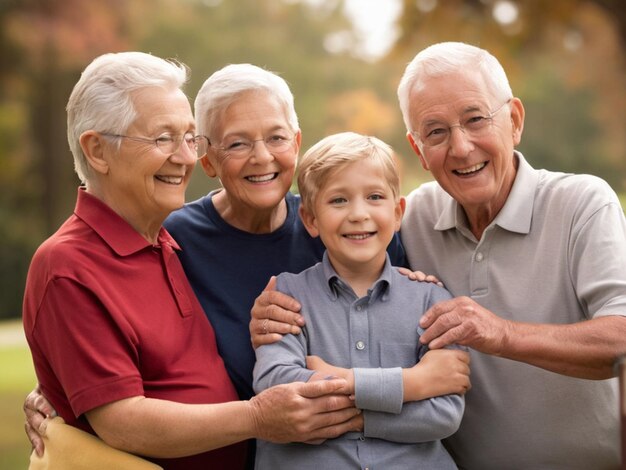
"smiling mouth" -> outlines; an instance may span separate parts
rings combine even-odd
[[[363,240],[371,237],[375,235],[377,233],[375,232],[366,232],[368,233],[350,234],[344,234],[343,237],[353,240]]]
[[[254,175],[245,177],[246,180],[255,183],[262,183],[270,181],[275,179],[278,177],[278,173],[268,173],[270,174],[262,175]]]
[[[159,175],[155,175],[155,179],[156,179],[164,183],[172,185],[178,185],[182,184],[184,177],[182,176],[173,176]]]
[[[453,170],[453,173],[457,175],[463,176],[467,176],[472,175],[479,172],[480,171],[487,165],[487,162],[482,162],[475,165],[462,169]]]

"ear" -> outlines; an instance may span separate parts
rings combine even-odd
[[[299,208],[299,215],[307,231],[311,237],[315,238],[319,236],[319,230],[317,229],[317,225],[315,216],[301,204]]]
[[[525,111],[522,103],[520,99],[514,97],[511,101],[511,116],[513,135],[513,143],[516,147],[520,142],[523,131],[524,125]]]
[[[101,174],[107,174],[109,171],[109,164],[105,156],[105,146],[104,137],[96,131],[89,130],[82,133],[79,138],[80,145],[87,162],[94,171]]]
[[[430,171],[430,169],[427,162],[423,156],[423,155],[413,136],[410,132],[407,132],[406,136],[409,143],[412,148],[417,155],[424,170],[429,171]]]
[[[206,154],[199,160],[204,172],[207,176],[211,178],[215,178],[217,175],[217,173],[214,166],[211,162],[209,156],[209,152],[208,149]]]
[[[296,145],[296,153],[299,153],[301,146],[301,141],[302,135],[301,130],[298,130],[294,137],[294,138]]]
[[[401,195],[395,207],[394,228],[396,232],[400,230],[402,219],[405,212],[406,206],[406,199]]]

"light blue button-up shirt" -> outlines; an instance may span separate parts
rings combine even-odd
[[[358,298],[350,287],[335,273],[325,253],[324,261],[298,274],[282,273],[277,280],[277,289],[299,299],[306,322],[301,335],[287,335],[279,342],[256,349],[257,361],[254,372],[254,386],[256,392],[277,384],[308,380],[314,372],[306,369],[306,355],[316,355],[335,366],[354,369],[356,406],[363,410],[365,424],[363,433],[349,433],[339,438],[325,441],[322,445],[294,444],[280,445],[259,441],[256,464],[256,469],[314,469],[397,468],[401,469],[422,468],[451,469],[456,467],[439,440],[455,432],[460,423],[464,407],[464,398],[455,394],[415,402],[403,403],[402,368],[413,367],[428,349],[419,343],[420,330],[418,324],[420,316],[436,302],[451,298],[446,290],[431,283],[414,282],[403,276],[387,260],[382,274],[365,296]]]

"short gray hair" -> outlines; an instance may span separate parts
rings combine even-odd
[[[305,209],[312,211],[318,193],[330,176],[339,169],[357,161],[372,160],[381,168],[396,200],[400,199],[400,181],[398,167],[392,148],[386,143],[375,137],[367,136],[352,132],[344,132],[325,137],[310,148],[302,157],[298,166],[298,174],[297,181],[302,203]]]
[[[420,86],[426,78],[439,76],[451,73],[477,69],[480,73],[497,100],[506,100],[513,96],[507,76],[502,66],[496,58],[487,51],[475,46],[459,42],[444,42],[430,46],[418,53],[415,57],[407,66],[397,91],[400,107],[405,125],[408,131],[413,131],[410,124],[409,107],[410,94],[413,89]]]
[[[183,64],[174,61],[166,60],[141,52],[107,53],[96,58],[86,67],[71,93],[67,106],[67,129],[69,145],[74,158],[75,171],[82,183],[86,182],[91,172],[79,142],[81,134],[88,130],[123,135],[137,117],[132,98],[133,92],[148,87],[159,87],[167,89],[181,89],[188,79],[188,68]]]
[[[291,131],[295,132],[299,130],[298,118],[294,106],[294,97],[286,81],[276,74],[254,65],[248,64],[230,64],[212,74],[203,84],[196,97],[194,105],[194,111],[198,132],[210,137],[222,112],[243,93],[254,91],[263,91],[278,99],[284,109]]]

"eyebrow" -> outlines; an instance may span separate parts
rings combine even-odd
[[[470,113],[475,112],[479,112],[484,113],[485,111],[478,105],[468,105],[461,111],[460,116]],[[434,119],[429,119],[423,122],[423,127],[428,127],[433,125],[442,124],[445,122],[440,119],[436,119],[432,118]]]
[[[293,132],[288,124],[278,124],[264,129],[260,132],[265,136],[270,133],[282,130],[290,132]],[[233,136],[236,137],[244,137],[249,138],[251,134],[249,131],[239,130],[234,130],[223,134],[222,139]]]
[[[150,126],[150,132],[155,134],[166,133],[174,134],[179,133],[179,129],[186,128],[181,132],[184,134],[188,132],[195,132],[196,130],[195,122],[193,120],[188,122],[172,123],[171,121],[157,122]]]

